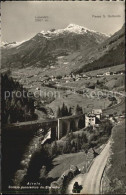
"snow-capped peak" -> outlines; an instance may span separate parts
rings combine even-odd
[[[47,37],[47,36],[52,35],[61,34],[66,32],[70,32],[80,34],[86,33],[87,29],[81,26],[74,24],[69,24],[65,29],[61,29],[55,30],[56,29],[46,31],[42,30],[41,33],[42,34]]]
[[[70,24],[66,27],[68,28],[63,29],[69,31],[69,32],[73,32],[79,34],[83,34],[89,32],[96,33],[97,34],[101,34],[105,36],[109,36],[103,33],[100,33],[93,30],[91,30],[83,26],[81,26],[74,24]]]
[[[9,42],[11,43],[7,42],[1,42],[1,47],[5,48],[9,48],[16,47],[20,45],[24,42],[28,40],[24,40],[20,42]]]
[[[7,43],[9,42],[4,41],[2,41],[1,44],[2,47],[10,43]]]
[[[89,30],[88,28],[74,24],[69,24],[66,28],[62,29],[55,30],[55,29],[50,30],[46,31],[42,30],[41,33],[46,38],[51,38],[51,36],[56,35],[67,33],[73,33],[80,34],[84,34],[88,32],[99,34],[101,34],[105,36],[108,36],[102,33],[97,32],[92,30]]]
[[[82,26],[81,26],[74,24],[69,24],[65,30],[76,33],[80,34],[85,33],[86,33],[88,29]]]

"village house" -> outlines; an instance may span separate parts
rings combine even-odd
[[[101,119],[102,111],[102,109],[92,109],[92,114],[93,114],[99,119]]]
[[[66,80],[68,79],[71,79],[71,76],[70,75],[66,75],[62,78]]]
[[[110,74],[110,72],[106,72],[105,74],[104,72],[104,75],[109,76]]]
[[[122,75],[125,73],[122,71],[119,73]]]
[[[105,75],[101,74],[97,74],[96,78],[97,77],[103,77]]]
[[[85,74],[83,74],[82,76],[83,78],[87,78],[89,77]]]
[[[57,80],[55,76],[52,75],[49,79],[49,81],[56,81]]]
[[[93,113],[89,113],[85,115],[85,127],[91,126],[95,126],[96,122],[96,117]]]
[[[57,80],[56,77],[54,77],[50,80],[52,81],[56,81]]]
[[[50,66],[51,70],[52,69],[56,68],[54,66]]]

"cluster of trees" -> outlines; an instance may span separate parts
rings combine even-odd
[[[68,107],[63,103],[62,107],[60,108],[59,106],[57,112],[57,117],[61,117],[68,116],[72,115],[72,110],[71,106],[68,110]]]
[[[2,75],[1,76],[1,85],[2,83],[1,91],[2,103],[1,101],[2,113],[2,123],[5,124],[13,123],[19,121],[24,121],[31,120],[37,116],[34,113],[34,99],[30,97],[28,97],[27,92],[19,82],[13,80],[9,75],[5,74],[4,74]]]
[[[84,131],[82,134],[74,135],[73,132],[66,134],[66,140],[65,140],[63,145],[57,144],[57,141],[55,141],[50,145],[48,144],[44,146],[45,148],[49,153],[48,155],[52,157],[63,154],[70,153],[72,152],[73,153],[79,152],[81,149],[87,150],[89,147],[87,135],[86,135]]]
[[[63,151],[61,152],[66,153],[72,153],[70,152],[74,153],[78,152],[83,149],[86,150],[89,148],[88,142],[88,138],[86,134],[87,133],[82,132],[84,133],[80,134],[74,135],[71,131],[71,133],[67,135],[67,140],[65,144],[64,143]]]
[[[74,113],[72,113],[72,109],[70,106],[68,110],[68,108],[63,102],[63,104],[61,108],[59,106],[57,112],[57,117],[61,117],[68,116],[73,115],[71,114],[78,115],[83,114],[83,110],[81,106],[77,105],[75,109]]]
[[[108,97],[108,100],[112,102],[107,106],[110,107],[114,105],[117,104],[117,99],[114,97]]]

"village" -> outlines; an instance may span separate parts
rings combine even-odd
[[[43,82],[43,86],[44,84],[47,85],[53,85],[55,84],[60,85],[60,83],[65,83],[74,82],[78,81],[82,79],[89,80],[93,78],[99,78],[108,76],[113,75],[121,75],[125,74],[125,71],[119,71],[115,72],[107,72],[95,75],[93,76],[89,74],[91,73],[87,74],[86,73],[84,74],[85,73],[76,74],[72,73],[64,76],[60,76],[60,75],[56,77],[52,75],[53,76],[47,76],[47,78],[43,80],[40,80]]]
[[[56,87],[63,85],[71,84],[81,81],[81,80],[87,82],[93,81],[96,79],[100,79],[109,77],[114,76],[112,77],[116,76],[120,75],[120,76],[125,74],[125,70],[109,71],[105,71],[107,72],[102,73],[102,69],[101,68],[101,73],[99,72],[98,74],[97,72],[93,73],[93,74],[89,72],[85,73],[81,73],[75,74],[77,73],[72,73],[65,75],[60,75],[60,74],[56,76],[55,74],[49,75],[44,74],[44,71],[43,73],[39,72],[39,70],[34,74],[31,72],[30,74],[30,70],[28,74],[26,74],[26,72],[21,71],[17,73],[18,72],[14,72],[13,74],[13,78],[14,80],[18,80],[21,84],[23,84],[25,88],[32,90],[33,87],[35,91],[36,90],[40,90],[41,86],[49,86],[47,87],[54,86],[58,86]],[[36,86],[35,84],[36,82]]]

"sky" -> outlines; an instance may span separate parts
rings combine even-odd
[[[89,29],[109,35],[113,34],[121,28],[124,23],[124,12],[125,8],[124,6],[124,2],[118,1],[100,1],[60,1],[61,2],[55,1],[6,1],[1,3],[2,23],[1,21],[2,35],[2,41],[12,42],[13,41],[21,41],[26,40],[32,37],[43,30],[49,30],[53,28],[57,29],[61,29],[66,28],[69,24],[73,23],[78,25],[83,26]],[[48,22],[44,19],[40,21],[35,20],[39,17],[48,17]],[[112,17],[108,17],[109,14]]]

